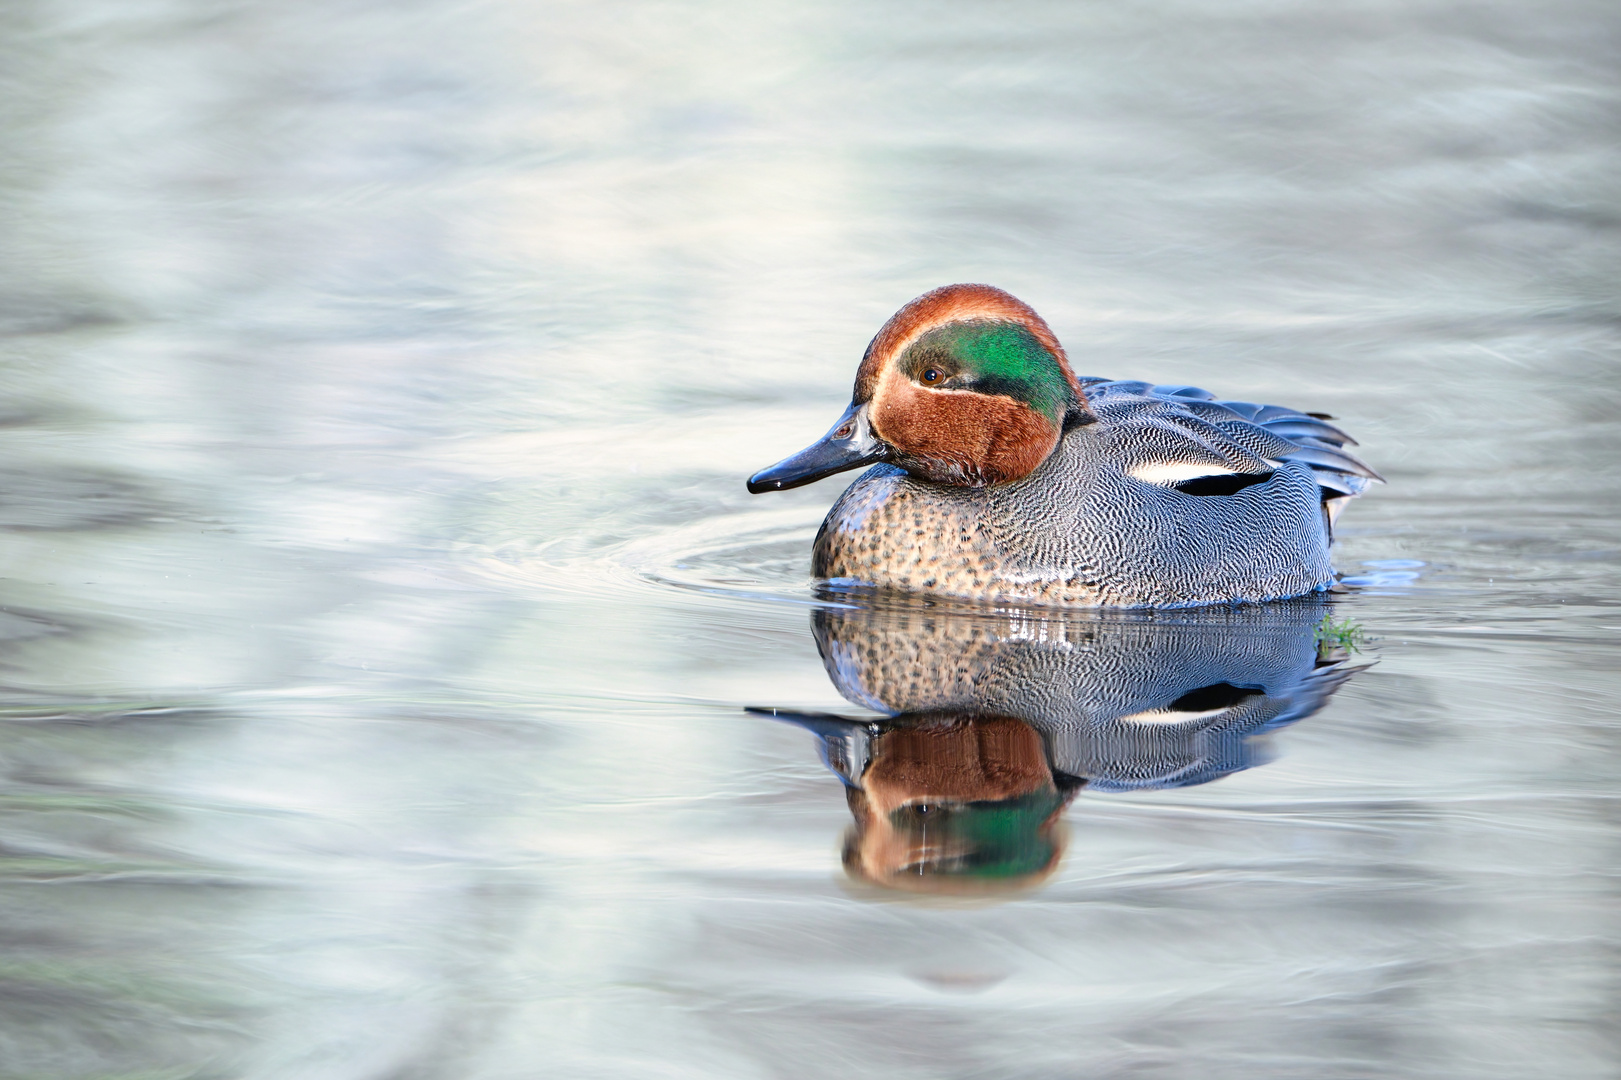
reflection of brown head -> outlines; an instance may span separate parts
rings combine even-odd
[[[1016,890],[1041,882],[1056,866],[1064,846],[1057,818],[1068,801],[1055,782],[1041,737],[1032,727],[1014,718],[937,714],[910,717],[874,737],[860,789],[849,789],[848,796],[855,823],[847,836],[843,863],[852,877],[886,887],[921,892],[981,894]]]

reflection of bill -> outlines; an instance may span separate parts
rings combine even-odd
[[[1082,785],[1102,792],[1201,784],[1261,762],[1257,737],[1313,714],[1358,667],[1318,641],[1327,603],[1311,601],[1152,614],[957,610],[922,603],[821,609],[813,617],[817,641],[829,674],[844,697],[886,715],[868,720],[760,709],[813,731],[827,766],[845,781],[855,823],[847,838],[843,862],[851,876],[891,888],[937,892],[994,892],[1034,885],[1053,871],[1064,848],[1060,813]]]

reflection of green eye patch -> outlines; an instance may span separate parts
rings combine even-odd
[[[1063,803],[1057,791],[1043,791],[1006,800],[959,803],[931,803],[903,805],[890,813],[889,820],[896,829],[922,841],[936,841],[962,851],[928,863],[928,872],[968,877],[1008,878],[1038,872],[1050,863],[1055,849],[1053,839],[1041,833],[1041,827]]]

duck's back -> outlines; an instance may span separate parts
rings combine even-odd
[[[917,481],[893,466],[877,466],[854,482],[830,511],[815,545],[814,573],[831,580],[986,600],[1141,606],[1178,606],[1282,598],[1325,588],[1334,578],[1329,556],[1332,518],[1343,503],[1377,476],[1343,448],[1351,439],[1322,418],[1281,407],[1219,401],[1203,390],[1097,379],[1081,380],[1096,420],[1067,430],[1054,453],[1023,480],[978,489]]]

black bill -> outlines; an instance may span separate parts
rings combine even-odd
[[[807,484],[838,472],[885,460],[889,447],[872,433],[867,421],[866,406],[852,404],[826,434],[814,444],[774,465],[760,471],[748,479],[747,488],[752,493],[783,490]]]

